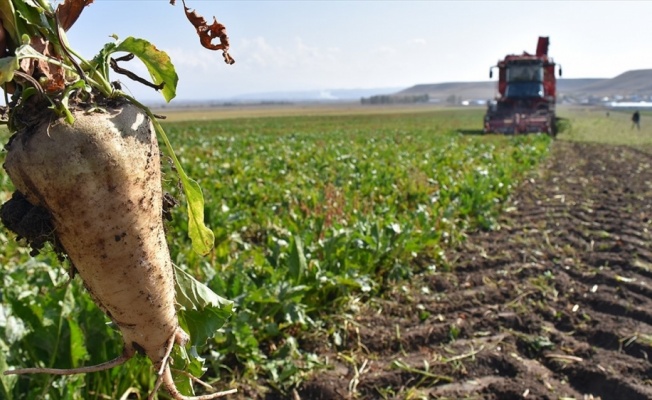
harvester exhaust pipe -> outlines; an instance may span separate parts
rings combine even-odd
[[[548,53],[549,41],[549,37],[539,37],[537,46],[536,55],[538,57],[542,57],[547,55]]]

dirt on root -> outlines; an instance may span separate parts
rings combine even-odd
[[[652,398],[652,309],[652,154],[635,148],[557,141],[547,162],[535,175],[521,184],[500,219],[500,230],[473,233],[461,247],[446,254],[453,272],[437,272],[415,278],[408,287],[398,288],[382,300],[370,302],[345,328],[344,344],[335,349],[332,340],[309,344],[317,354],[328,357],[329,367],[320,371],[293,394],[294,399],[395,399],[418,398],[451,399],[614,399],[643,400]]]
[[[0,206],[0,222],[8,229],[17,234],[17,240],[25,239],[27,243],[32,249],[29,255],[36,256],[48,241],[51,243],[57,255],[62,259],[64,252],[56,237],[51,215],[45,208],[33,206],[24,195],[17,191],[15,191],[10,199]]]

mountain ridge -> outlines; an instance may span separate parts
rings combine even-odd
[[[557,85],[558,97],[576,97],[580,98],[593,97],[611,97],[620,96],[624,98],[639,97],[652,97],[652,69],[640,69],[627,71],[612,78],[557,78]],[[427,94],[432,99],[438,99],[443,101],[452,96],[465,99],[489,99],[495,97],[497,85],[496,79],[491,81],[461,82],[447,82],[431,84],[418,84],[394,93],[393,96],[410,96]]]

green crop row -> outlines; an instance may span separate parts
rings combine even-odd
[[[343,314],[355,312],[350,305],[383,294],[389,285],[417,274],[453,268],[445,259],[443,250],[462,241],[470,229],[492,229],[503,204],[521,177],[546,155],[551,140],[545,134],[511,137],[466,134],[482,120],[479,110],[395,114],[259,118],[171,123],[165,127],[187,173],[201,183],[206,200],[206,218],[216,237],[216,249],[206,258],[191,252],[182,207],[175,208],[168,229],[170,248],[174,262],[208,284],[216,293],[235,302],[236,313],[201,353],[209,361],[208,380],[223,388],[231,383],[263,381],[284,391],[301,381],[303,374],[324,361],[299,347],[300,336],[315,330],[328,330],[335,343],[338,339],[337,322]],[[77,278],[70,283],[55,256],[47,251],[34,259],[14,242],[12,235],[0,230],[3,289],[0,307],[0,368],[36,366],[65,368],[105,361],[120,354],[120,338],[85,293]],[[139,357],[114,370],[78,377],[0,377],[0,394],[15,399],[43,398],[45,392],[50,399],[114,399],[151,388],[153,375],[147,361]],[[183,203],[176,175],[166,173],[165,189]],[[5,200],[11,193],[11,185],[3,174],[0,183]],[[172,162],[164,161],[164,168],[170,173]]]

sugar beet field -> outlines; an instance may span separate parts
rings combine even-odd
[[[544,135],[506,136],[480,134],[483,109],[388,110],[373,112],[292,113],[285,115],[172,118],[164,125],[187,173],[199,182],[206,198],[206,221],[216,235],[215,250],[206,258],[193,253],[187,236],[183,202],[174,208],[167,229],[172,261],[234,304],[223,309],[231,315],[216,337],[200,348],[188,348],[206,358],[204,379],[216,390],[237,389],[234,399],[652,399],[652,267],[652,130],[643,114],[641,131],[630,130],[628,114],[588,110],[562,110],[566,128],[555,141]],[[16,367],[68,368],[96,364],[118,356],[122,350],[120,335],[88,296],[78,278],[70,280],[67,268],[48,247],[35,257],[3,227],[0,231],[0,371]],[[119,368],[76,376],[0,376],[0,399],[142,399],[155,385],[149,361],[138,356]],[[167,157],[164,187],[175,198],[182,200],[179,183]],[[0,174],[2,202],[14,192],[5,174]],[[194,387],[197,394],[210,393],[212,388]]]

